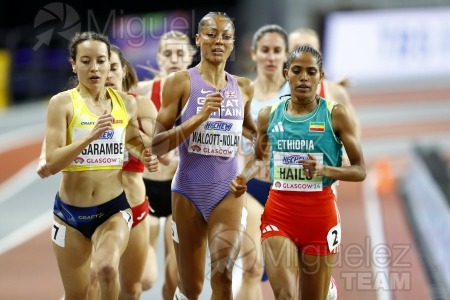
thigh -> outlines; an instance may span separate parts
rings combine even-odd
[[[152,247],[156,249],[159,235],[160,227],[160,219],[157,217],[150,215],[148,215],[149,224],[150,230],[149,234],[150,236],[150,243]]]
[[[261,216],[264,208],[257,200],[247,193],[245,196],[247,201],[247,206],[246,206],[248,213],[246,230],[242,238],[240,253],[244,265],[244,269],[247,270],[252,267],[253,267],[255,263],[260,263],[261,251],[261,232],[260,228],[261,222]]]
[[[300,287],[301,299],[324,299],[328,293],[329,284],[331,278],[332,268],[335,258],[335,254],[332,254],[324,256],[318,256],[305,254],[301,254],[300,259],[300,270],[301,274]]]
[[[220,202],[210,215],[208,222],[208,241],[212,268],[218,268],[214,271],[232,268],[240,250],[240,245],[242,236],[245,230],[248,215],[247,210],[244,204],[245,195],[236,198],[230,193],[225,199]]]
[[[90,267],[92,248],[91,241],[74,228],[68,225],[55,216],[52,231],[53,249],[57,262],[66,295],[80,295],[79,292],[82,294],[87,291],[89,285]]]
[[[166,219],[164,225],[164,238],[165,252],[165,256],[172,255],[174,255],[174,251],[172,235],[172,215],[169,215]]]
[[[139,282],[142,275],[143,274],[148,252],[149,244],[149,232],[148,218],[143,219],[139,224],[132,228],[127,246],[125,251],[121,257],[120,267],[121,280],[126,283],[129,282]]]
[[[130,234],[130,229],[128,226],[128,220],[131,216],[131,209],[127,209],[125,214],[119,212],[113,215],[96,229],[92,237],[92,241],[94,246],[95,255],[94,264],[95,269],[98,269],[99,265],[106,264],[111,264],[118,267],[120,258],[127,246]]]
[[[277,295],[284,290],[287,293],[292,296],[297,295],[297,284],[299,273],[299,263],[298,250],[295,244],[289,239],[283,236],[273,236],[266,239],[262,242],[262,246],[264,261],[271,286],[274,291],[275,295]]]
[[[178,193],[172,192],[172,199],[173,210],[172,219],[172,236],[180,277],[182,284],[182,288],[186,291],[189,287],[203,285],[206,253],[206,231],[207,225],[193,204],[185,197]]]

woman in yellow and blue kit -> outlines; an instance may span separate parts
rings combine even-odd
[[[51,98],[48,108],[45,143],[46,155],[46,167],[52,175],[62,170],[62,178],[54,205],[54,219],[52,234],[53,247],[65,291],[65,299],[87,299],[90,276],[91,262],[99,280],[102,299],[117,299],[119,292],[118,269],[120,257],[128,243],[132,221],[131,210],[124,192],[122,181],[122,168],[125,144],[127,149],[141,159],[149,170],[157,170],[158,159],[144,148],[138,127],[136,115],[136,103],[130,95],[105,87],[106,79],[110,70],[110,43],[106,36],[92,32],[83,32],[75,35],[70,42],[69,47],[71,65],[79,83],[75,88],[61,92]]]

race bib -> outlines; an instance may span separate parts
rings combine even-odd
[[[190,135],[188,151],[191,153],[214,156],[229,157],[233,157],[236,155],[242,132],[242,120],[235,120],[210,118],[201,125]]]
[[[96,140],[95,140],[88,145],[74,161],[75,166],[76,165],[105,166],[118,165],[123,165],[125,146],[123,143],[125,132],[124,128],[115,128],[114,130],[106,131]],[[75,141],[87,134],[93,129],[89,128],[81,128],[75,127],[73,130],[73,141]]]
[[[273,183],[272,188],[277,190],[290,191],[305,191],[309,192],[316,191],[322,191],[323,186],[322,181],[322,176],[316,176],[312,178],[305,176],[302,165],[299,161],[304,160],[309,160],[308,153],[282,152],[273,151]],[[318,162],[323,163],[323,153],[310,153],[315,157]]]
[[[59,246],[64,248],[65,246],[66,226],[62,224],[58,223],[54,220],[53,221],[53,226],[51,232],[51,238],[54,243]]]
[[[330,252],[333,252],[341,243],[341,227],[340,223],[330,229],[327,235],[328,248]]]

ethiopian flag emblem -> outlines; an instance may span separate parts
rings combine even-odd
[[[310,122],[309,131],[312,132],[324,132],[325,128],[325,122]]]

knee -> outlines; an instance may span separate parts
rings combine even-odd
[[[88,290],[86,289],[87,290],[77,291],[64,291],[64,298],[62,299],[88,299]]]
[[[143,278],[141,281],[142,290],[145,291],[146,291],[152,288],[154,283],[154,279],[153,281],[152,279],[147,277],[148,278]]]
[[[125,284],[121,287],[121,291],[125,294],[126,294],[128,299],[139,299],[139,295],[141,294],[142,290],[142,286],[140,282],[135,282],[133,283]]]
[[[198,282],[194,284],[190,284],[189,286],[184,285],[182,293],[187,299],[198,299],[201,293],[203,286],[203,282]]]
[[[86,284],[87,285],[77,286],[70,285],[64,287],[64,297],[61,299],[91,299],[90,296],[90,291],[91,287]]]
[[[117,278],[118,274],[118,270],[111,264],[105,264],[101,266],[100,266],[96,273],[96,277],[97,277],[99,281],[103,282],[108,284],[115,281]]]
[[[264,269],[261,265],[254,263],[256,264],[254,264],[250,266],[245,266],[244,264],[243,273],[243,278],[249,280],[251,280],[260,281],[262,277],[264,270]]]
[[[144,272],[143,273],[140,282],[141,280],[142,290],[145,291],[151,289],[154,285],[157,279],[158,274],[158,270],[156,266],[156,260],[155,263],[149,263],[148,260],[147,261]]]
[[[216,259],[212,257],[211,258],[211,284],[213,285],[216,283],[223,285],[226,285],[231,284],[232,280],[232,273],[234,266],[234,261],[228,259],[229,255],[226,257],[221,257],[220,259]]]
[[[243,278],[249,280],[256,280],[260,281],[262,276],[264,272],[264,268],[262,264],[262,258],[254,254],[249,253],[241,258],[241,259],[243,274]]]
[[[297,299],[296,296],[296,292],[283,288],[279,288],[281,289],[273,289],[273,292],[276,299],[283,300],[292,300]]]
[[[222,290],[227,290],[231,289],[232,285],[232,271],[227,268],[220,272],[216,271],[214,275],[211,278],[211,286],[213,291],[215,290],[224,289]]]

